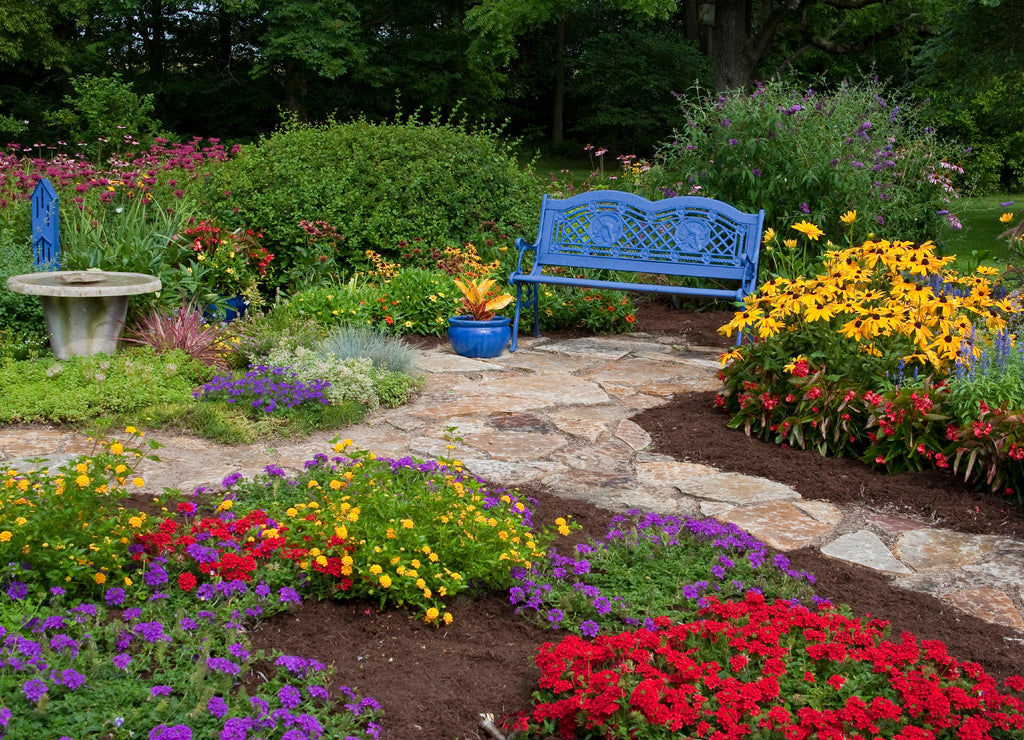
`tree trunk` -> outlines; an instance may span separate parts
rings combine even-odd
[[[306,102],[306,98],[308,90],[308,84],[302,66],[293,59],[288,59],[285,64],[285,93],[289,111],[295,114],[299,121],[307,121],[309,117]]]
[[[217,10],[218,35],[217,66],[218,71],[225,74],[229,72],[231,65],[232,41],[232,25],[233,17],[219,4]]]
[[[752,84],[757,60],[752,58],[749,34],[749,7],[748,0],[717,0],[715,7],[715,19],[712,31],[712,57],[716,92],[723,92],[738,88],[748,89]]]
[[[157,0],[149,5],[150,14],[149,27],[145,29],[145,20],[141,19],[140,27],[143,37],[143,46],[147,59],[147,65],[152,72],[159,75],[164,73],[165,40],[164,5],[162,0]]]
[[[551,141],[553,148],[561,145],[564,139],[564,101],[566,89],[565,68],[565,21],[560,19],[556,22],[555,31],[555,79],[552,109],[552,126]]]

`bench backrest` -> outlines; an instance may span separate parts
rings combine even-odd
[[[708,198],[693,196],[678,196],[653,202],[629,192],[600,190],[582,193],[563,200],[544,196],[536,252],[536,261],[545,265],[616,270],[671,275],[741,280],[745,293],[754,292],[764,213],[746,214],[728,204]]]

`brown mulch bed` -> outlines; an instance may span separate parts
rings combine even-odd
[[[560,639],[562,633],[532,625],[513,613],[504,594],[490,593],[448,604],[456,619],[450,626],[436,629],[411,619],[403,611],[378,611],[377,604],[360,601],[305,603],[298,611],[269,619],[252,634],[256,646],[309,657],[336,666],[338,681],[380,701],[384,709],[385,737],[389,740],[476,738],[485,736],[477,727],[481,711],[499,716],[527,708],[538,675],[531,658],[539,644]],[[1024,511],[1000,500],[975,494],[953,479],[938,472],[890,476],[849,460],[835,460],[750,439],[726,425],[727,417],[712,406],[713,393],[698,393],[676,398],[667,405],[641,413],[633,419],[652,435],[654,450],[677,459],[705,463],[724,470],[762,476],[791,485],[805,497],[919,518],[939,526],[973,534],[992,533],[1024,539]],[[815,573],[819,595],[849,605],[855,613],[889,620],[893,636],[909,630],[921,638],[942,640],[957,659],[977,662],[998,678],[1020,673],[1024,664],[1024,644],[1019,633],[961,614],[928,596],[892,588],[886,576],[824,557],[807,548],[787,554],[795,567]],[[729,342],[715,332],[730,314],[649,302],[638,311],[639,330],[655,334],[684,335],[687,343],[727,347]],[[611,513],[582,502],[560,498],[552,492],[524,486],[520,491],[539,499],[538,523],[570,514],[592,537],[602,537]]]

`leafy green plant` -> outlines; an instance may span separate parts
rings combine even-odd
[[[453,277],[442,270],[411,268],[402,270],[381,284],[373,305],[373,325],[385,331],[406,334],[441,335],[447,331],[449,317],[458,313],[458,291]]]
[[[239,370],[257,364],[278,347],[291,351],[298,347],[312,347],[325,338],[326,331],[322,325],[307,313],[293,310],[290,303],[276,306],[268,313],[249,312],[240,319],[233,321],[225,327],[226,342],[231,352],[229,359],[231,366]]]
[[[864,240],[870,234],[897,235],[920,241],[940,238],[944,224],[958,227],[952,204],[963,182],[963,172],[952,149],[919,124],[913,104],[894,98],[878,83],[864,81],[824,91],[798,88],[795,79],[781,78],[759,84],[752,94],[739,90],[719,96],[706,91],[682,102],[683,123],[676,130],[674,140],[660,151],[657,164],[645,179],[650,189],[687,195],[696,187],[701,195],[719,198],[746,212],[766,211],[766,225],[779,229],[805,216],[831,234],[842,231],[837,215],[857,207],[863,214],[856,237]]]
[[[367,596],[384,604],[406,605],[429,623],[449,623],[454,617],[446,608],[446,599],[465,591],[473,584],[491,589],[510,586],[509,567],[534,567],[554,533],[533,531],[528,502],[519,500],[514,491],[490,492],[485,483],[466,473],[457,461],[423,462],[407,458],[392,461],[352,448],[350,439],[335,444],[334,456],[318,455],[308,462],[302,475],[291,477],[275,467],[249,481],[232,476],[226,505],[239,517],[258,508],[266,511],[283,537],[312,523],[320,533],[293,561],[312,578],[317,572],[329,578],[310,581],[319,595]],[[327,552],[334,545],[341,550]]]
[[[0,328],[0,345],[7,356],[19,355],[18,347],[40,347],[46,342],[46,332],[41,301],[38,297],[17,293],[6,289],[7,277],[33,272],[32,247],[28,237],[17,238],[14,234],[5,230],[0,230]]]
[[[343,285],[331,284],[305,288],[293,294],[289,299],[273,308],[270,316],[283,324],[296,321],[315,321],[325,327],[341,326],[350,324],[356,326],[371,326],[374,322],[374,313],[376,301],[379,291],[368,283],[354,277]]]
[[[124,549],[124,541],[130,541],[146,519],[145,515],[122,506],[120,502],[129,487],[143,485],[143,480],[133,473],[141,458],[156,459],[139,448],[142,435],[133,427],[127,427],[125,441],[107,440],[97,443],[94,453],[76,457],[52,473],[48,468],[24,473],[8,469],[0,493],[0,541],[7,552],[20,553],[22,558],[0,566],[0,585],[16,580],[42,592],[57,586],[73,596],[99,595],[102,591],[98,588],[109,582],[120,584],[137,570]],[[160,445],[148,439],[150,450]],[[23,568],[21,560],[31,563],[31,567]]]
[[[541,327],[545,329],[574,328],[585,328],[598,333],[624,333],[630,331],[635,320],[635,306],[631,294],[621,291],[602,291],[597,289],[541,285],[539,289],[539,306]]]
[[[192,388],[210,375],[210,369],[178,349],[158,355],[149,346],[123,350],[114,355],[95,355],[87,357],[75,357],[63,362],[55,360],[19,361],[8,359],[0,360],[0,383],[4,388],[0,403],[0,420],[8,423],[16,421],[44,421],[81,424],[108,417],[116,418],[137,413],[144,414],[147,409],[158,405],[191,403]]]
[[[737,598],[754,588],[770,598],[789,598],[811,603],[813,575],[791,569],[785,556],[770,558],[766,546],[735,526],[710,519],[678,518],[633,510],[612,520],[605,539],[577,545],[569,556],[550,548],[545,559],[531,571],[520,569],[512,571],[516,582],[510,592],[510,600],[518,612],[543,625],[580,634],[588,638],[617,632],[625,627],[652,627],[654,618],[668,614],[678,621],[694,618],[710,596]],[[567,522],[556,520],[566,532]]]
[[[392,256],[399,242],[419,238],[431,244],[461,244],[474,238],[482,220],[503,224],[503,233],[517,233],[516,224],[536,223],[536,192],[532,176],[520,169],[511,146],[499,138],[497,131],[482,129],[468,131],[455,124],[438,121],[423,123],[414,118],[389,124],[374,124],[363,120],[314,126],[291,122],[223,166],[207,183],[209,208],[222,223],[258,229],[266,235],[266,243],[274,255],[272,284],[288,288],[297,281],[296,267],[311,268],[318,280],[361,263],[368,248]],[[320,244],[311,258],[308,234],[300,224],[319,220],[331,225],[336,236],[330,260],[318,264]],[[331,161],[330,177],[323,174],[322,162]],[[301,282],[308,285],[313,276],[307,273]]]
[[[66,107],[48,114],[48,124],[59,128],[68,140],[87,143],[93,149],[95,161],[104,161],[104,156],[134,148],[141,141],[145,146],[152,142],[160,123],[154,116],[154,98],[153,94],[139,95],[134,92],[132,83],[123,81],[119,72],[109,76],[80,75],[70,80],[75,93],[64,97]]]

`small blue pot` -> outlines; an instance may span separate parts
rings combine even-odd
[[[497,317],[484,321],[479,321],[467,316],[449,317],[449,338],[453,349],[458,355],[473,358],[490,358],[500,356],[511,339],[510,319],[506,317]]]
[[[246,301],[243,296],[239,295],[225,299],[225,305],[222,311],[212,306],[208,307],[204,314],[207,319],[227,323],[239,318],[245,314],[247,307]]]

